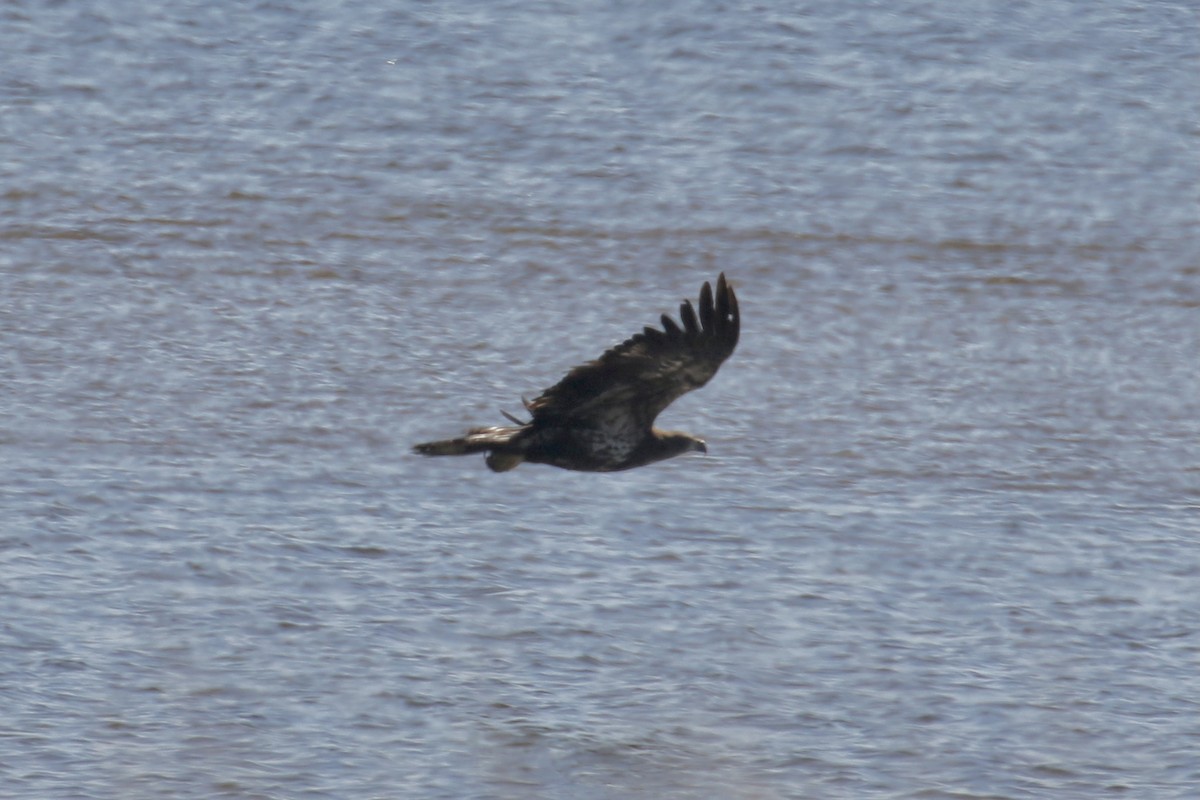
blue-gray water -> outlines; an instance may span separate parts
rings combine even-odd
[[[1192,3],[824,2],[176,2],[5,3],[0,18],[0,796],[18,798],[572,798],[1194,798],[1200,782],[1200,44]],[[706,436],[710,452],[612,476],[533,467],[492,475],[477,458],[422,460],[409,445],[486,423],[691,295],[723,269],[738,286],[744,315],[741,347],[709,386],[672,406],[661,422]]]

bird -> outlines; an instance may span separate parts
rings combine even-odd
[[[708,452],[705,440],[687,433],[654,428],[655,418],[678,397],[707,383],[738,345],[740,317],[735,291],[722,272],[716,283],[715,293],[707,280],[699,291],[698,310],[686,299],[679,308],[680,325],[667,315],[661,314],[661,330],[648,326],[593,360],[572,368],[562,379],[533,400],[522,400],[530,419],[524,421],[506,412],[501,412],[514,425],[471,428],[462,437],[416,444],[413,451],[428,456],[463,455],[486,452],[486,465],[495,472],[505,472],[527,462],[586,472],[615,472],[638,467],[690,452]]]

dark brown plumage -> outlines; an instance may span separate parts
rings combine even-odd
[[[706,452],[704,441],[685,433],[658,430],[652,426],[657,415],[679,396],[706,384],[735,349],[739,338],[740,320],[736,295],[721,273],[714,292],[707,281],[701,290],[697,309],[686,299],[680,307],[681,326],[665,314],[661,316],[662,331],[649,326],[594,360],[571,369],[563,379],[524,406],[532,418],[526,423],[506,414],[515,425],[472,429],[460,438],[417,444],[413,450],[426,455],[461,455],[486,451],[488,467],[503,472],[524,462],[549,464],[567,469],[587,471],[617,471],[640,466],[694,450]]]

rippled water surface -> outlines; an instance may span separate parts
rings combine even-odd
[[[1200,781],[1200,40],[1191,4],[1122,2],[664,3],[101,2],[5,4],[0,17],[0,584],[0,797],[89,798],[1193,798]],[[710,385],[669,408],[661,422],[706,436],[710,452],[610,476],[532,466],[492,475],[478,458],[423,460],[409,445],[486,423],[679,303],[723,269],[738,287],[744,316],[742,345]]]

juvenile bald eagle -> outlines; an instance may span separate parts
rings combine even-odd
[[[629,469],[692,451],[707,452],[704,440],[682,432],[654,429],[654,418],[676,398],[707,383],[735,349],[739,335],[740,320],[736,295],[722,273],[717,282],[715,297],[708,281],[701,288],[698,313],[686,299],[680,307],[681,327],[665,314],[661,316],[662,331],[649,326],[594,360],[573,368],[562,380],[531,401],[523,401],[531,419],[526,423],[504,413],[516,425],[472,429],[460,438],[417,444],[413,450],[424,455],[462,455],[487,451],[486,464],[496,472],[513,469],[522,462],[543,463],[571,470],[608,472]]]

